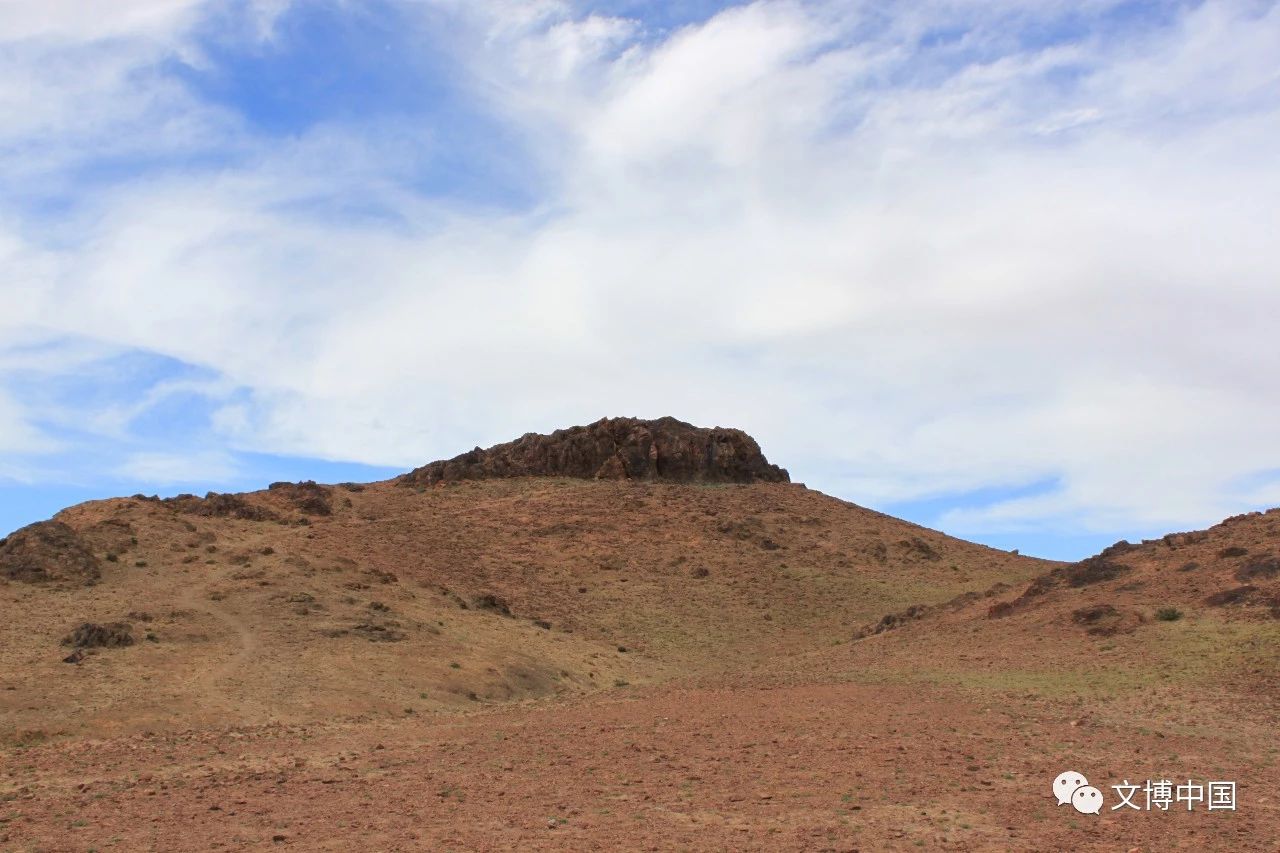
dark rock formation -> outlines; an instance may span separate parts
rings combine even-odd
[[[1099,554],[1076,563],[1056,568],[1034,579],[1020,598],[1027,599],[1047,593],[1052,590],[1061,587],[1080,588],[1112,580],[1130,571],[1129,566],[1109,560],[1107,555],[1116,553],[1114,545]]]
[[[310,480],[298,483],[278,482],[270,484],[269,491],[285,496],[295,508],[307,515],[326,516],[333,514],[330,498],[331,489]]]
[[[1270,555],[1257,557],[1238,569],[1235,573],[1236,580],[1249,581],[1257,579],[1280,577],[1280,558]]]
[[[82,530],[80,535],[86,546],[96,553],[105,553],[122,554],[131,548],[136,542],[136,530],[126,521],[115,519],[109,519],[93,524]]]
[[[592,424],[554,431],[549,435],[529,433],[519,439],[484,450],[478,448],[449,460],[431,463],[399,478],[402,485],[422,485],[461,480],[529,476],[732,483],[789,482],[787,471],[767,462],[755,440],[740,430],[725,428],[699,428],[667,416],[656,420],[608,417]]]
[[[1131,567],[1109,558],[1133,550],[1138,547],[1122,541],[1093,556],[1072,564],[1061,566],[1035,578],[1018,598],[1007,602],[998,602],[988,609],[989,618],[1003,618],[1021,610],[1037,598],[1064,587],[1081,588],[1113,580],[1131,571]]]
[[[0,542],[0,576],[13,580],[32,583],[61,582],[75,584],[92,584],[100,578],[100,563],[87,544],[70,526],[58,521],[46,521],[35,523],[16,531]]]
[[[165,499],[161,502],[181,513],[207,517],[235,518],[252,521],[279,521],[281,516],[266,508],[250,502],[240,495],[210,492],[202,499],[190,494],[184,494]]]
[[[134,645],[132,626],[124,622],[101,624],[85,622],[73,629],[62,641],[63,645],[73,646],[78,649],[89,648],[114,648]]]
[[[1125,614],[1109,603],[1103,603],[1073,610],[1071,614],[1072,621],[1086,629],[1086,633],[1096,636],[1112,636],[1123,631],[1126,626]],[[1130,632],[1133,626],[1129,626]]]

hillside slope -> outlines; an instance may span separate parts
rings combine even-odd
[[[157,583],[189,598],[208,635],[180,637],[160,622],[161,643],[103,651],[76,666],[49,663],[56,632],[10,634],[32,657],[32,678],[6,664],[6,719],[51,720],[2,752],[9,768],[0,783],[0,841],[30,847],[193,850],[294,845],[313,850],[381,849],[1094,850],[1272,850],[1279,835],[1276,670],[1280,640],[1266,561],[1278,546],[1273,513],[1231,521],[1209,531],[1117,549],[1066,567],[994,554],[786,484],[709,488],[520,479],[416,491],[389,484],[326,493],[339,508],[307,525],[197,518],[151,502],[112,502],[76,508],[61,517],[87,537],[106,519],[132,515],[139,545],[105,566],[96,587],[8,585],[24,604],[17,620],[29,626],[49,623],[49,607],[95,607],[113,614]],[[1113,811],[1116,783],[1166,778],[1237,782],[1236,810]],[[1082,815],[1054,801],[1049,783],[1066,768],[1083,773],[1108,797],[1101,815]],[[545,673],[559,662],[556,702],[511,703],[514,674],[501,666],[517,658]],[[372,643],[351,624],[367,596],[388,602],[405,640]],[[294,501],[321,495],[316,488],[281,487],[217,505],[287,516]],[[60,706],[85,706],[87,684],[113,690],[108,677],[135,680],[140,697],[107,694],[87,730]],[[405,694],[412,680],[449,687],[490,685],[478,702],[453,694],[457,713]],[[273,596],[302,585],[316,611],[283,617]],[[154,533],[176,526],[185,535],[219,532],[214,552]],[[234,533],[240,546],[271,540],[272,554],[220,556]],[[111,734],[129,712],[155,725],[153,732]],[[390,537],[414,557],[392,565],[377,543]],[[186,568],[133,565],[145,550]],[[319,625],[347,625],[350,634],[317,640]],[[212,702],[221,719],[196,720],[196,702]],[[341,548],[351,562],[333,567],[320,554]],[[172,697],[169,725],[156,714],[161,695]],[[1118,621],[1075,616],[1114,607]],[[428,613],[446,624],[422,637]],[[180,683],[193,660],[200,685]],[[549,631],[528,622],[534,613],[548,615]],[[1256,586],[1241,599],[1220,593]],[[64,697],[41,685],[53,677]]]
[[[1280,696],[1280,509],[1234,517],[1206,530],[1171,534],[1135,545],[1123,541],[1079,563],[1057,567],[1025,583],[988,597],[964,596],[945,606],[898,614],[880,636],[864,627],[865,638],[852,648],[850,665],[862,671],[876,658],[875,668],[954,682],[1017,684],[1058,694],[1077,693],[1111,696],[1179,686],[1204,687],[1270,703]]]
[[[293,844],[312,849],[1134,850],[1272,850],[1280,829],[1274,792],[1280,783],[1280,512],[1257,513],[1136,545],[1121,543],[1076,564],[1049,563],[971,544],[788,483],[744,433],[620,419],[480,450],[382,484],[279,483],[250,494],[118,499],[81,504],[0,541],[0,845],[45,849],[241,849]],[[1238,810],[1113,811],[1115,783],[1143,778],[1238,782]],[[1050,782],[1066,768],[1086,775],[1108,798],[1100,815],[1081,815],[1051,797]]]
[[[61,730],[307,719],[339,714],[450,708],[599,689],[740,668],[847,639],[858,625],[885,612],[1039,574],[1052,564],[973,545],[786,483],[703,486],[515,477],[412,489],[394,481],[367,485],[280,484],[258,493],[163,500],[132,498],[87,503],[58,513],[49,548],[71,561],[46,560],[52,575],[36,582],[15,568],[1,590],[15,616],[0,627],[0,708],[9,731]],[[62,637],[85,623],[128,623],[135,642],[128,647],[91,650],[79,664],[67,665]],[[0,555],[31,550],[32,531],[11,534]]]

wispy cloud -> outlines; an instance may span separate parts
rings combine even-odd
[[[1196,525],[1247,506],[1262,495],[1239,478],[1277,466],[1279,255],[1270,223],[1280,197],[1280,5],[1227,0],[1139,10],[1125,3],[938,3],[901,5],[766,1],[729,8],[673,30],[567,3],[387,3],[414,37],[387,42],[387,59],[422,84],[372,115],[326,112],[288,134],[262,131],[233,101],[210,102],[190,80],[236,58],[288,52],[307,15],[379,15],[338,5],[276,4],[214,19],[204,4],[135,3],[109,24],[87,25],[64,4],[55,15],[0,18],[4,57],[0,104],[6,181],[23,190],[0,204],[1,333],[37,330],[118,350],[160,354],[216,376],[206,430],[223,448],[410,465],[480,443],[611,414],[666,415],[746,427],[808,483],[872,505],[1051,480],[1052,492],[953,508],[943,521],[958,532],[1039,526]],[[160,383],[110,407],[119,430],[165,395]],[[15,401],[9,433],[33,442],[32,424]]]
[[[145,484],[163,487],[179,484],[217,485],[234,481],[242,472],[228,453],[216,451],[205,451],[192,453],[142,452],[133,454],[113,472],[119,478]]]

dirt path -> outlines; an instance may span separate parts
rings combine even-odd
[[[241,617],[229,609],[200,596],[208,592],[205,586],[194,586],[184,591],[180,599],[180,606],[206,614],[224,625],[236,639],[237,649],[232,655],[221,661],[193,671],[187,680],[186,686],[201,697],[220,696],[223,701],[252,704],[265,710],[266,705],[237,696],[234,701],[220,683],[245,670],[257,655],[259,648],[259,641],[252,627]],[[223,579],[220,574],[215,580]]]

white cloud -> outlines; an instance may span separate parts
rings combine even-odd
[[[12,42],[29,39],[43,39],[77,43],[117,37],[132,38],[168,38],[189,26],[203,0],[115,0],[108,11],[93,0],[44,0],[36,4],[29,0],[0,0],[0,41]]]
[[[120,478],[154,486],[168,486],[189,484],[212,485],[233,482],[242,473],[228,454],[220,451],[194,451],[190,452],[141,452],[132,454],[112,472]]]
[[[154,145],[236,144],[251,154],[235,170],[128,182],[85,203],[52,242],[19,219],[0,224],[0,265],[22,288],[21,323],[205,365],[248,395],[226,403],[213,422],[231,447],[409,466],[472,446],[612,414],[667,415],[751,429],[772,456],[810,484],[871,504],[1053,479],[1056,492],[952,513],[945,521],[960,533],[1030,524],[1115,529],[1134,524],[1192,525],[1215,520],[1267,492],[1237,485],[1247,473],[1280,467],[1274,317],[1280,316],[1279,255],[1270,224],[1280,196],[1279,6],[1215,1],[1181,11],[1172,24],[1116,38],[1096,29],[1066,44],[1038,45],[1009,34],[1066,5],[935,3],[885,13],[883,7],[759,2],[662,36],[633,21],[575,14],[567,4],[438,4],[474,94],[528,144],[544,197],[530,213],[465,210],[398,185],[394,166],[403,143],[332,125],[269,147],[158,78],[146,99],[129,87],[154,78],[118,71],[96,127],[129,119],[179,129]],[[395,227],[314,213],[314,201],[358,192],[397,214]],[[225,458],[191,464],[159,452],[125,466],[138,474],[215,473]],[[922,46],[925,31],[965,29],[957,45]],[[82,95],[68,85],[68,102],[47,104],[55,127]],[[73,155],[61,150],[39,168],[53,174]],[[1113,4],[1071,5],[1093,15]]]
[[[22,454],[45,453],[57,449],[58,444],[42,434],[40,430],[31,423],[29,413],[10,395],[0,391],[0,454]],[[5,469],[0,469],[1,475]]]

